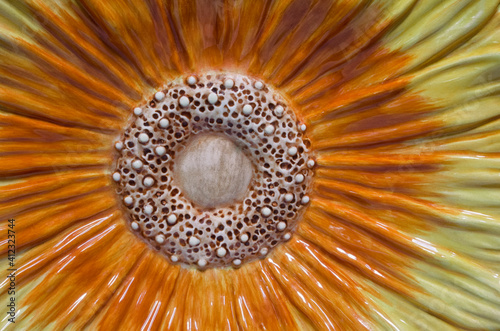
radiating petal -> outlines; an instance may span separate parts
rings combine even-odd
[[[340,2],[338,12],[345,12],[344,21],[333,21],[334,28],[326,33],[326,38],[321,38],[314,43],[307,53],[296,66],[289,67],[292,71],[290,76],[285,78],[286,85],[282,87],[301,103],[313,97],[328,95],[330,100],[335,88],[341,91],[342,84],[352,87],[360,87],[377,83],[394,76],[394,67],[401,67],[405,62],[405,57],[398,53],[388,51],[380,46],[379,40],[391,27],[395,26],[408,14],[416,1],[361,1],[357,4]],[[362,79],[364,84],[359,84]],[[276,85],[281,86],[281,81]]]
[[[32,246],[61,232],[77,222],[89,221],[108,213],[117,212],[115,196],[108,190],[102,191],[102,190],[60,203],[39,207],[13,215],[4,215],[4,217],[14,217],[16,220],[16,226],[15,230],[17,235],[16,248],[19,249]],[[6,236],[9,223],[6,218],[5,221],[0,222],[0,231],[5,234],[0,243],[1,255],[6,254],[7,250],[7,240]]]
[[[161,327],[161,323],[165,309],[170,299],[171,293],[175,289],[176,279],[179,273],[179,268],[171,266],[162,257],[151,251],[147,251],[136,264],[136,265],[122,282],[120,286],[103,308],[91,322],[88,326],[92,329],[155,329]]]
[[[145,249],[145,245],[137,241],[127,231],[122,224],[110,228],[80,245],[58,261],[45,276],[41,283],[28,294],[21,305],[28,307],[24,312],[23,322],[31,328],[35,326],[40,327],[64,328],[73,323],[73,327],[78,328],[83,327],[99,308],[103,306],[117,288]],[[120,257],[125,254],[129,257],[125,260]]]
[[[184,296],[184,312],[181,324],[185,329],[196,330],[203,330],[207,328],[212,328],[215,330],[232,330],[237,328],[236,307],[233,297],[234,292],[230,276],[235,272],[231,270],[211,270],[201,273],[196,270],[189,270],[190,275],[182,275],[191,281],[185,288],[176,288],[176,295],[179,299]]]
[[[317,272],[306,265],[303,257],[297,257],[294,252],[289,249],[285,248],[283,253],[278,255],[269,262],[281,265],[283,274],[289,274],[293,277],[295,281],[305,287],[315,299],[317,299],[339,327],[344,330],[359,330],[370,329],[369,322],[363,314],[358,311],[357,307],[363,300],[357,296],[352,302],[350,297],[357,295],[350,293],[346,296],[336,288],[336,282],[330,282],[326,279],[322,278]]]
[[[287,307],[286,298],[273,278],[269,278],[269,275],[263,274],[261,265],[256,263],[248,266],[234,275],[234,293],[233,298],[239,325],[244,329],[251,329],[253,326],[263,330],[284,330],[297,328],[296,322],[289,307]]]
[[[178,70],[178,66],[175,54],[175,46],[171,44],[172,40],[169,24],[165,24],[164,18],[157,15],[152,19],[152,11],[159,6],[153,1],[114,0],[105,3],[94,0],[83,0],[78,2],[78,7],[76,11],[81,18],[98,37],[101,41],[105,41],[105,46],[118,53],[123,60],[140,74],[146,83],[155,86],[161,85],[168,78]],[[160,33],[166,33],[169,43],[157,44]],[[161,32],[156,30],[159,23],[165,30]],[[170,56],[173,52],[175,56]]]
[[[287,298],[301,314],[305,315],[307,321],[316,328],[327,330],[340,330],[339,321],[335,319],[327,309],[322,306],[321,302],[316,298],[299,282],[291,275],[283,270],[281,265],[270,259],[267,268],[273,274]]]
[[[412,59],[409,65],[405,70],[412,70],[420,66],[425,65],[440,59],[455,49],[469,41],[478,31],[482,29],[496,12],[498,5],[498,0],[461,1],[459,2],[450,0],[442,1],[427,0],[419,2],[403,22],[385,38],[384,42],[392,48],[400,50],[410,55]]]
[[[16,284],[25,287],[24,282],[29,282],[32,277],[40,277],[54,260],[66,254],[77,246],[105,231],[109,227],[116,227],[121,220],[116,214],[110,214],[83,224],[77,224],[62,232],[53,238],[29,250],[25,250],[22,254],[16,256],[15,264],[17,265],[16,278]],[[5,279],[0,284],[0,292],[5,294],[8,290],[9,284],[9,279]]]

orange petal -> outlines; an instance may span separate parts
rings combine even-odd
[[[358,310],[359,304],[364,298],[357,297],[353,301],[351,293],[342,293],[329,278],[322,278],[315,269],[310,268],[307,264],[287,247],[284,247],[282,254],[276,254],[275,261],[282,267],[284,271],[292,276],[296,282],[301,284],[318,302],[331,318],[337,321],[341,321],[341,325],[342,329],[362,330],[367,328],[368,320],[366,316]],[[305,247],[301,247],[297,245],[296,248],[302,250],[308,249]]]
[[[278,304],[279,298],[286,300],[275,281],[262,276],[262,266],[258,263],[254,263],[234,272],[232,276],[234,284],[234,294],[233,298],[238,320],[238,324],[244,329],[250,329],[253,327],[264,330],[282,330],[293,329],[297,327],[292,315],[285,302]]]
[[[144,251],[145,245],[137,240],[121,225],[117,227],[110,227],[100,235],[92,238],[79,246],[66,256],[59,260],[47,274],[42,282],[21,302],[21,306],[27,306],[24,318],[31,323],[31,327],[48,326],[52,321],[56,321],[54,328],[65,328],[72,322],[81,327],[103,306]],[[76,317],[81,318],[74,321]]]
[[[41,153],[14,155],[7,155],[2,158],[3,167],[0,171],[0,177],[6,177],[40,173],[50,171],[65,170],[69,168],[81,168],[88,167],[95,168],[104,166],[108,166],[111,162],[110,152],[104,152],[64,153],[59,152],[47,154]]]
[[[316,298],[311,295],[310,292],[305,289],[303,285],[294,278],[294,276],[285,271],[279,262],[275,261],[269,257],[264,270],[271,272],[276,279],[287,298],[293,304],[296,309],[306,316],[309,321],[318,329],[327,330],[340,330],[339,321],[335,320]]]
[[[223,36],[218,29],[223,28],[225,16],[225,7],[216,2],[208,0],[187,0],[180,2],[167,2],[166,4],[183,50],[188,58],[190,69],[195,70],[205,69],[212,70],[220,67],[223,63]]]
[[[110,214],[83,224],[77,224],[62,232],[53,238],[27,251],[16,257],[16,263],[17,267],[16,276],[16,283],[20,285],[43,272],[56,259],[67,253],[79,245],[93,237],[98,237],[111,228],[115,228],[120,226],[116,223],[121,222],[121,218],[116,214]],[[6,292],[8,288],[9,279],[0,282],[0,292]]]
[[[158,22],[152,19],[151,10],[156,7],[149,8],[147,1],[141,2],[126,0],[115,0],[104,3],[96,0],[86,0],[78,2],[82,9],[77,12],[88,22],[86,22],[102,40],[106,40],[107,47],[119,52],[123,58],[141,74],[146,82],[155,87],[164,83],[165,78],[170,77],[178,70],[177,63],[171,61],[170,57],[162,57],[166,52],[165,46],[158,46],[158,35],[163,32],[156,31]],[[176,53],[174,48],[169,54]],[[164,23],[162,27],[170,27]],[[175,56],[171,58],[176,60]]]
[[[56,234],[74,224],[75,223],[97,218],[103,216],[101,213],[110,213],[116,211],[116,201],[114,195],[108,191],[102,192],[93,192],[92,194],[77,198],[73,201],[55,204],[31,210],[15,215],[16,222],[15,229],[17,235],[16,248],[20,249],[24,247],[33,245]],[[7,252],[7,239],[1,241],[1,251],[3,255]],[[6,221],[0,224],[0,230],[7,235],[8,224]]]
[[[179,268],[171,265],[155,252],[147,250],[135,267],[127,276],[117,291],[102,310],[95,318],[90,325],[93,328],[109,330],[116,329],[136,329],[151,328],[156,325],[156,328],[160,328],[161,324],[162,315],[170,299],[171,294],[174,289],[179,272]]]
[[[211,269],[201,273],[197,270],[189,270],[182,276],[189,279],[190,281],[185,288],[177,288],[176,295],[177,298],[172,298],[178,302],[181,296],[184,298],[184,312],[181,324],[187,329],[198,330],[203,330],[207,328],[211,328],[215,330],[232,330],[237,329],[236,307],[233,297],[234,292],[232,282],[233,270],[215,270]]]
[[[109,184],[109,178],[102,176],[95,178],[91,178],[87,180],[78,182],[70,183],[58,189],[43,193],[38,193],[30,195],[26,197],[14,200],[0,206],[0,214],[5,215],[14,215],[25,210],[43,205],[57,204],[64,200],[70,199],[84,195],[89,195],[100,190],[106,189],[110,189]]]
[[[100,177],[103,175],[102,171],[96,170],[72,170],[68,171],[63,171],[51,174],[44,174],[24,177],[20,179],[15,180],[11,183],[3,185],[0,194],[0,202],[5,203],[10,200],[19,199],[34,194],[46,193],[63,187],[74,182],[84,182],[90,179]]]

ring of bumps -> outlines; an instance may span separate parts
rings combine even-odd
[[[306,126],[299,123],[283,98],[263,83],[238,74],[207,74],[199,77],[192,76],[172,82],[157,93],[146,105],[134,109],[135,117],[115,146],[118,152],[114,177],[118,193],[122,198],[127,211],[132,229],[173,262],[202,268],[226,266],[236,267],[247,261],[264,256],[276,245],[289,239],[303,208],[308,202],[307,190],[314,163],[308,152],[308,141],[302,136]],[[174,178],[175,158],[184,150],[189,139],[196,135],[213,133],[227,136],[247,155],[254,169],[246,197],[228,206],[209,208],[201,208],[188,199]]]

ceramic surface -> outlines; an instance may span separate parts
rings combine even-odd
[[[0,4],[0,228],[2,330],[472,330],[500,330],[500,24],[497,0],[281,0],[277,1],[112,0],[4,0]],[[112,180],[113,145],[131,117],[133,108],[149,99],[165,82],[208,71],[235,72],[258,78],[288,99],[298,119],[307,125],[306,135],[316,160],[308,205],[291,239],[272,250],[267,257],[235,268],[214,268],[203,271],[170,263],[130,230]],[[15,231],[15,260],[10,252],[9,229]],[[14,282],[8,277],[9,261],[16,270]],[[7,314],[13,296],[16,316]]]

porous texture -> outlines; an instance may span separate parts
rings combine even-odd
[[[196,84],[187,84],[188,78],[172,82],[145,105],[136,109],[133,121],[119,140],[123,147],[118,152],[115,172],[120,175],[116,186],[127,210],[132,229],[173,262],[205,268],[227,266],[237,266],[258,257],[263,257],[275,246],[289,238],[304,207],[302,199],[307,193],[311,170],[308,166],[308,141],[304,140],[300,125],[285,100],[267,86],[245,76],[234,74],[209,74],[196,77]],[[223,192],[214,192],[213,197],[197,198],[190,199],[183,189],[183,180],[176,168],[183,155],[189,154],[189,146],[197,139],[203,143],[201,137],[210,135],[224,136],[245,154],[253,169],[246,193],[239,199],[222,199]]]

